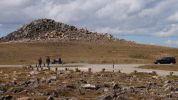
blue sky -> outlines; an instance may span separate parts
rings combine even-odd
[[[92,31],[95,31],[103,33],[110,33],[119,38],[123,38],[128,40],[135,41],[140,43],[149,44],[168,46],[174,47],[178,47],[178,33],[177,35],[178,29],[178,0],[1,0],[0,5],[0,36],[8,35],[8,33],[16,30],[24,24],[26,24],[35,19],[44,18],[49,18],[61,22],[74,25],[80,28],[83,27],[87,28]]]

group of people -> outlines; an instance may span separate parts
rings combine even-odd
[[[50,67],[51,60],[49,56],[47,56],[46,59],[46,65],[44,62],[44,68],[45,66]],[[54,59],[52,63],[53,64],[62,64],[62,61],[60,57],[58,60]],[[38,66],[36,67],[42,67],[43,62],[41,56],[38,60]]]
[[[42,67],[43,62],[41,56],[38,60],[38,67]],[[46,57],[46,61],[47,67],[49,67],[51,60],[50,62],[50,57],[48,57],[50,56]],[[45,67],[45,64],[44,65]]]

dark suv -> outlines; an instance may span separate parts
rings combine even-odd
[[[176,62],[176,61],[175,57],[164,57],[160,59],[159,59],[154,62],[156,64],[175,64]]]

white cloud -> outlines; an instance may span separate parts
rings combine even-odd
[[[178,45],[178,41],[174,40],[167,40],[166,43],[166,45],[173,47],[177,47]]]
[[[93,31],[106,32],[112,33],[116,35],[142,35],[158,37],[167,37],[176,36],[178,31],[178,11],[177,13],[178,5],[178,0],[1,0],[0,5],[0,23],[3,27],[3,30],[1,26],[0,31],[9,32],[16,29],[18,26],[31,21],[38,18],[49,18],[66,23],[73,24],[79,26],[87,27]]]
[[[151,45],[158,45],[155,43],[148,43]]]
[[[178,12],[176,12],[176,13],[172,15],[169,17],[168,16],[168,20],[173,21],[178,21]]]
[[[170,27],[166,27],[163,31],[156,33],[157,36],[162,37],[171,37],[177,35],[178,29],[178,25],[174,24],[173,23]]]

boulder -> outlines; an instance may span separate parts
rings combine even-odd
[[[90,84],[83,84],[81,87],[85,89],[90,89],[94,90],[97,89],[96,85]]]

